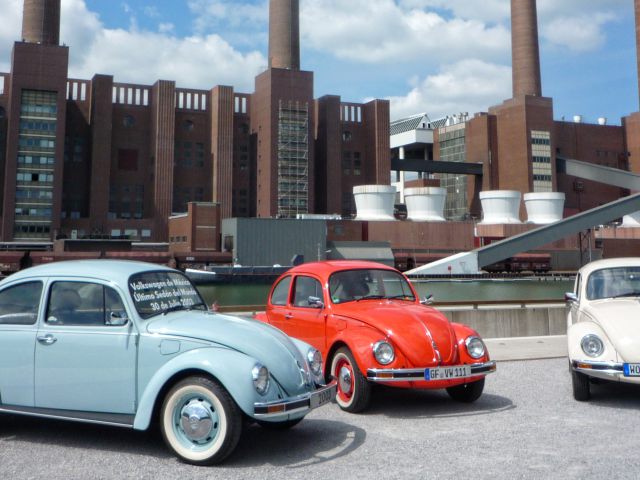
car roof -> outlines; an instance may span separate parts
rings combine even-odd
[[[587,276],[593,272],[600,269],[609,268],[632,266],[640,267],[640,257],[623,257],[621,258],[615,258],[599,260],[594,261],[587,264],[580,269],[579,273],[584,276]]]
[[[360,269],[380,269],[396,271],[394,268],[377,262],[352,260],[328,260],[330,261],[312,262],[306,263],[292,268],[287,271],[286,274],[311,273],[326,277],[337,271]]]
[[[93,260],[77,260],[53,262],[28,268],[15,273],[0,282],[0,286],[17,280],[30,279],[37,279],[52,276],[79,277],[86,277],[108,281],[113,281],[121,285],[126,285],[131,274],[147,271],[176,271],[164,266],[145,262],[122,260],[100,259]]]

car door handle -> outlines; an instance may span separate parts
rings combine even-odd
[[[37,336],[37,338],[38,342],[44,345],[50,345],[54,344],[57,340],[53,335],[49,334],[42,336]]]
[[[288,319],[286,320],[293,318],[293,314],[292,313],[289,313],[285,314],[285,319]]]

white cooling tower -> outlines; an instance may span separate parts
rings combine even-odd
[[[447,192],[446,188],[436,187],[418,187],[416,188],[406,188],[404,193],[405,201],[407,208],[407,219],[415,221],[423,221],[440,222],[445,221],[444,214],[444,208]]]
[[[528,217],[527,223],[539,224],[543,225],[553,223],[562,219],[564,210],[565,194],[558,192],[540,192],[536,193],[528,193],[523,195]]]
[[[636,228],[640,227],[640,211],[639,211],[623,216],[623,221],[620,227],[627,228]]]
[[[480,192],[479,196],[481,201],[483,213],[483,219],[481,224],[510,224],[521,223],[519,217],[519,213],[521,198],[521,193],[518,191],[504,190],[490,191]]]
[[[393,213],[396,193],[396,187],[385,185],[365,185],[353,187],[353,193],[355,201],[357,213],[356,220],[366,220],[370,221],[383,220],[395,220]]]

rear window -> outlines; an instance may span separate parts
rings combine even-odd
[[[176,310],[197,309],[206,310],[205,304],[196,288],[186,276],[178,272],[159,271],[157,272],[143,272],[131,276],[129,280],[129,290],[136,309],[143,319],[162,313]]]

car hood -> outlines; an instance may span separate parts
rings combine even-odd
[[[152,334],[168,335],[210,341],[248,355],[267,367],[271,374],[286,391],[287,395],[297,395],[308,391],[312,382],[307,363],[299,349],[295,345],[283,332],[267,324],[250,319],[206,312],[186,311],[178,311],[154,317],[147,322],[147,331]]]
[[[367,324],[380,330],[389,337],[407,359],[414,367],[429,366],[438,362],[437,355],[434,350],[434,342],[440,354],[441,362],[447,364],[457,362],[458,358],[455,332],[449,320],[441,313],[434,308],[418,304],[392,300],[364,300],[359,302],[351,302],[340,305],[340,314]]]
[[[640,362],[640,301],[636,298],[621,298],[617,299],[611,299],[595,302],[588,306],[585,311],[603,330],[613,345],[624,361],[631,362]]]

